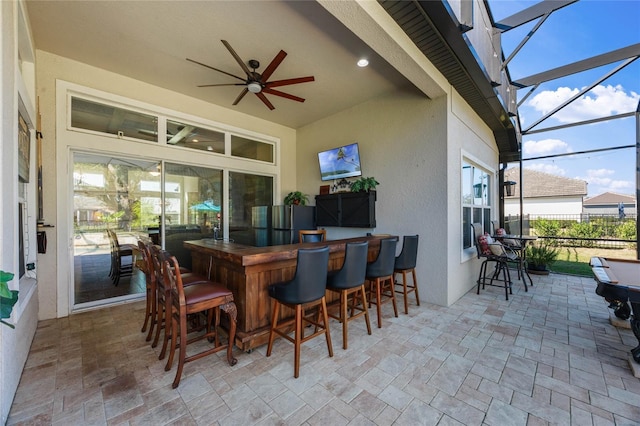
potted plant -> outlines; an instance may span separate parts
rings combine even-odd
[[[299,191],[293,191],[288,194],[284,199],[284,204],[287,205],[306,205],[308,201],[308,195],[303,193]]]
[[[14,274],[0,270],[0,322],[12,328],[15,328],[15,326],[3,320],[5,318],[10,318],[12,310],[18,299],[18,290],[9,290],[7,282],[11,281],[14,277]]]
[[[375,189],[379,182],[373,177],[361,177],[351,183],[350,188],[352,192],[368,192]]]
[[[549,271],[547,267],[555,262],[559,254],[559,249],[555,248],[545,242],[529,245],[526,249],[527,271],[537,274],[547,275]]]

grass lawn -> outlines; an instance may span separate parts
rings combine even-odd
[[[589,263],[591,257],[598,256],[611,258],[636,259],[636,249],[603,249],[587,248],[561,247],[557,261],[548,267],[551,271],[557,273],[584,276],[593,276]]]

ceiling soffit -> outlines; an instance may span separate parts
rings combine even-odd
[[[380,4],[398,24],[420,50],[447,79],[479,116],[493,131],[500,154],[500,162],[515,161],[519,159],[519,144],[516,130],[507,112],[498,98],[495,90],[467,43],[455,19],[454,20],[442,1],[413,1],[379,0]]]

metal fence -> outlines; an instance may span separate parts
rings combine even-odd
[[[572,215],[567,214],[543,215],[537,215],[531,214],[523,216],[522,225],[522,233],[536,235],[540,238],[552,242],[556,245],[566,247],[582,247],[616,249],[637,247],[636,214],[620,215],[584,213]],[[520,215],[510,216],[505,217],[505,228],[507,232],[516,234],[520,233]]]

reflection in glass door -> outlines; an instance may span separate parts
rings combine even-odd
[[[197,166],[165,163],[164,168],[164,216],[159,218],[155,229],[149,229],[152,239],[170,253],[175,256],[181,266],[191,269],[192,265],[190,252],[184,247],[184,241],[208,238],[222,238],[221,226],[223,218],[222,187],[223,174],[222,170]]]
[[[148,228],[157,224],[160,195],[160,166],[158,162],[81,153],[75,153],[73,173],[73,213],[74,305],[88,306],[103,303],[106,299],[139,297],[145,294],[145,275],[135,267],[137,240],[148,236]]]

